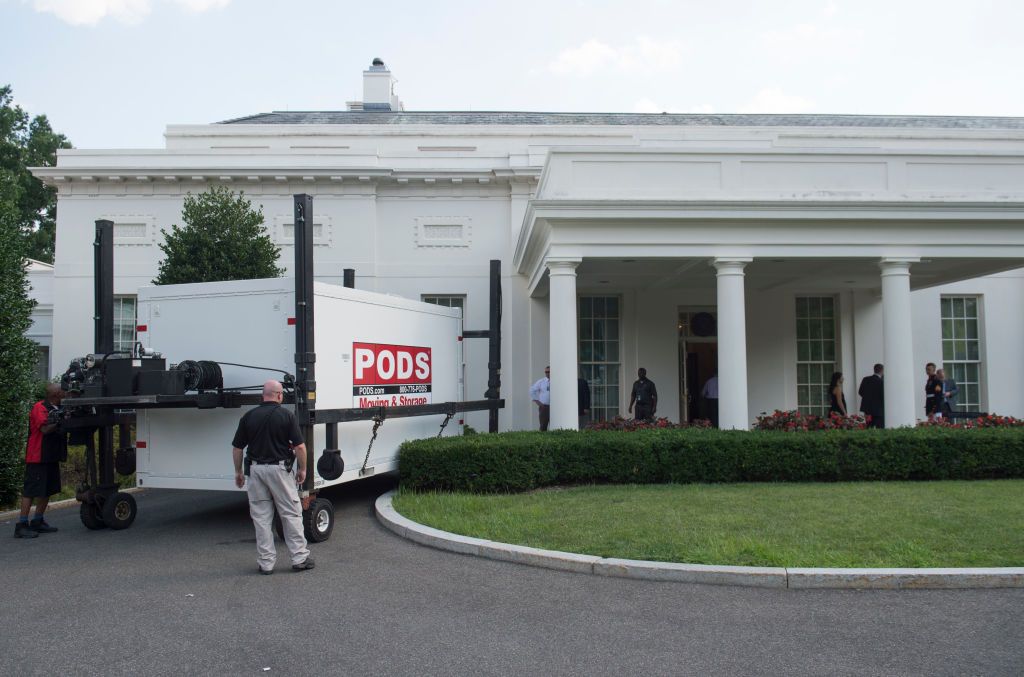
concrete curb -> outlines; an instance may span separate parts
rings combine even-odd
[[[853,569],[758,567],[688,564],[607,558],[534,548],[463,536],[422,525],[401,515],[393,508],[392,499],[396,492],[392,490],[381,495],[375,502],[376,515],[384,526],[398,535],[423,545],[447,551],[565,571],[645,580],[758,587],[802,589],[944,589],[1024,587],[1024,567],[988,568],[941,568],[921,569],[897,568]]]
[[[78,504],[77,499],[72,498],[50,503],[47,506],[47,511],[61,509],[71,507]],[[20,513],[19,509],[0,512],[0,521],[4,521],[18,517]],[[136,487],[123,489],[119,491],[126,493],[141,493],[145,488]]]

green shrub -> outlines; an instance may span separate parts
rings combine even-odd
[[[1024,430],[1017,428],[960,430],[924,428],[892,430],[832,430],[814,434],[794,435],[780,432],[656,429],[626,433],[603,431],[516,432],[408,441],[399,450],[402,488],[484,493],[524,491],[550,485],[600,483],[663,483],[804,482],[1024,478]]]
[[[3,313],[0,323],[0,371],[4,383],[0,391],[0,505],[13,502],[19,497],[23,476],[23,462],[28,432],[28,415],[30,410],[38,346],[25,336],[32,322],[31,313],[36,302],[29,297],[25,253],[25,241],[17,223],[15,205],[19,194],[18,187],[9,174],[0,170],[0,307]],[[0,100],[6,92],[0,89]]]

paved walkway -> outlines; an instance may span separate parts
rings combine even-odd
[[[243,494],[147,490],[137,496],[141,516],[129,531],[87,532],[78,521],[77,510],[55,510],[48,520],[63,531],[28,542],[12,539],[13,522],[0,524],[0,566],[5,583],[0,594],[0,674],[277,674],[504,675],[508,674],[623,675],[787,674],[1014,675],[1024,674],[1024,590],[883,591],[779,590],[635,581],[553,571],[442,552],[411,543],[388,532],[373,517],[373,499],[389,487],[386,480],[376,479],[328,494],[337,504],[339,521],[331,541],[313,546],[317,569],[293,574],[281,557],[276,576],[256,575],[254,539]]]

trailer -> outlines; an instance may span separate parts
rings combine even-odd
[[[462,346],[460,310],[316,282],[313,292],[318,315],[313,334],[318,345],[316,409],[368,409],[462,401]],[[253,392],[267,378],[281,378],[292,371],[294,312],[289,302],[294,292],[291,278],[282,278],[140,288],[138,312],[141,343],[177,365],[198,355],[221,366],[224,390]],[[159,488],[234,490],[234,475],[224,451],[243,411],[221,408],[203,412],[186,409],[145,409],[138,413],[136,435],[138,485]],[[345,469],[338,478],[326,479],[314,469],[314,490],[397,468],[397,446],[406,439],[457,434],[455,424],[440,430],[443,414],[393,420],[378,428],[377,440],[366,455],[373,432],[373,420],[353,421],[339,425],[338,446]],[[326,449],[326,427],[317,426],[311,446]]]
[[[268,377],[281,381],[285,388],[285,404],[293,406],[306,442],[307,477],[300,489],[307,537],[314,542],[328,539],[334,527],[333,505],[318,494],[324,488],[396,470],[398,449],[403,440],[462,433],[461,426],[448,424],[466,411],[489,410],[489,429],[496,432],[500,407],[500,262],[491,261],[490,324],[487,330],[463,331],[461,310],[355,289],[353,270],[345,269],[345,287],[313,282],[312,196],[295,195],[295,277],[144,287],[138,293],[137,346],[127,354],[113,352],[112,295],[112,222],[97,221],[95,251],[96,307],[95,353],[72,363],[64,378],[79,396],[66,399],[70,415],[66,426],[85,443],[88,480],[77,492],[82,522],[89,529],[130,527],[138,512],[133,496],[118,490],[113,473],[135,474],[138,487],[236,491],[229,444],[242,413],[261,402],[260,387]],[[484,338],[489,340],[488,388],[482,400],[465,401],[463,389],[463,339]],[[113,426],[120,426],[120,449],[113,449]],[[126,444],[132,423],[136,431],[134,445]],[[93,431],[98,429],[99,447],[93,445]]]

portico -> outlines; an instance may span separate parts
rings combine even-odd
[[[843,152],[702,152],[592,149],[550,152],[536,195],[528,205],[513,264],[528,280],[533,298],[549,297],[548,332],[552,373],[552,428],[576,428],[575,374],[580,370],[577,299],[593,295],[622,298],[619,409],[624,415],[632,372],[645,365],[662,392],[658,415],[678,420],[681,364],[670,344],[678,307],[712,307],[716,316],[720,427],[745,429],[762,410],[797,408],[798,365],[815,358],[798,356],[794,299],[827,297],[836,299],[834,356],[822,355],[817,373],[844,371],[848,410],[857,412],[856,382],[877,362],[885,363],[886,424],[890,427],[913,425],[922,414],[919,403],[924,361],[937,361],[939,349],[915,346],[912,292],[1024,266],[1024,195],[1002,194],[981,187],[976,195],[955,194],[936,180],[942,172],[920,173],[918,157],[854,150]],[[1018,159],[983,165],[954,156],[928,157],[927,164],[961,172],[961,185],[1007,184],[1024,167]],[[930,175],[932,183],[910,181]]]

